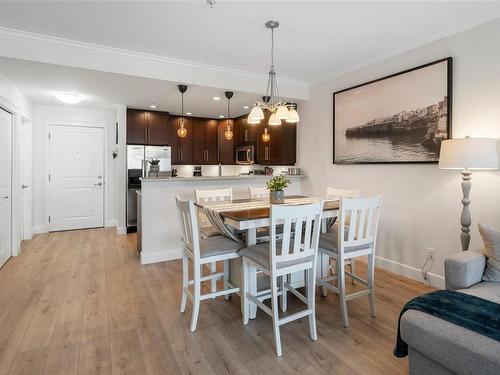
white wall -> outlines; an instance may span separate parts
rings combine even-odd
[[[439,170],[437,165],[332,165],[332,92],[452,55],[454,60],[452,137],[462,137],[466,136],[500,138],[500,37],[500,20],[496,20],[453,36],[432,43],[412,51],[354,71],[311,88],[310,100],[302,105],[298,136],[299,144],[298,163],[310,177],[302,183],[304,193],[324,194],[327,185],[342,188],[360,188],[365,196],[383,194],[383,212],[381,218],[377,251],[380,265],[409,276],[421,280],[419,272],[427,256],[427,248],[431,247],[437,249],[437,259],[431,271],[435,274],[432,281],[437,285],[442,285],[443,261],[445,257],[461,250],[459,238],[461,203],[460,172]],[[482,243],[476,224],[481,221],[500,228],[500,172],[475,172],[472,176],[471,206],[472,222],[472,233],[471,249],[481,248]]]
[[[45,199],[45,192],[47,177],[45,148],[47,143],[47,124],[55,123],[60,124],[66,122],[71,123],[94,124],[103,124],[107,127],[108,141],[105,157],[105,166],[106,170],[105,181],[108,192],[105,202],[106,207],[105,226],[117,226],[118,213],[121,209],[118,204],[120,198],[118,181],[120,177],[119,168],[121,158],[112,159],[112,151],[116,149],[115,140],[115,123],[117,119],[117,111],[111,110],[80,108],[68,106],[54,106],[36,105],[34,113],[35,119],[33,129],[34,138],[33,147],[33,183],[34,187],[33,218],[33,233],[48,232],[47,222],[48,214]],[[125,157],[122,152],[120,156]]]

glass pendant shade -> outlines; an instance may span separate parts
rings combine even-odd
[[[291,107],[288,111],[288,117],[286,120],[287,123],[296,123],[300,121],[298,113],[295,108]]]
[[[226,132],[224,134],[225,139],[229,141],[232,140],[233,136],[233,132],[231,130],[230,125],[228,125],[227,128]]]
[[[253,120],[247,119],[247,124],[255,125],[256,124],[260,124],[261,120],[255,120],[255,119]]]
[[[287,120],[289,116],[289,112],[287,107],[284,105],[279,105],[276,112],[277,117],[281,120]]]
[[[254,106],[251,111],[248,117],[248,121],[252,121],[252,123],[256,123],[253,121],[259,121],[264,119],[264,114],[262,108],[261,108],[258,106]]]
[[[270,136],[268,132],[268,130],[266,127],[264,130],[264,134],[263,132],[262,137],[263,142],[269,142],[270,138]]]
[[[183,122],[178,130],[177,129],[177,134],[179,138],[185,138],[187,135],[187,130],[188,129],[184,128]]]
[[[275,112],[273,113],[272,113],[267,124],[272,126],[277,125],[281,125],[281,120],[278,116],[276,112]]]

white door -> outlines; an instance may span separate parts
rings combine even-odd
[[[102,227],[104,220],[104,179],[104,162],[103,155],[104,135],[103,128],[53,125],[49,130],[49,195],[48,200],[49,230],[53,231]]]
[[[11,151],[12,139],[12,115],[0,108],[0,267],[12,256],[12,214],[11,205],[12,201],[11,194],[12,190],[11,185],[12,178],[11,174],[12,170],[12,155]]]

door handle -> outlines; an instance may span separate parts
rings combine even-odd
[[[23,183],[22,188],[22,189],[26,189],[28,186],[29,185],[24,185]]]
[[[101,186],[104,184],[101,182],[94,184],[94,186]]]
[[[5,196],[2,198],[7,199],[9,198],[9,196]]]

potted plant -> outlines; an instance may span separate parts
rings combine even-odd
[[[150,165],[150,174],[156,174],[156,176],[158,176],[159,170],[159,165],[160,161],[159,159],[150,158],[148,161]]]
[[[284,189],[288,187],[290,180],[289,180],[283,176],[275,176],[266,182],[267,188],[270,192],[270,204],[284,204]]]

